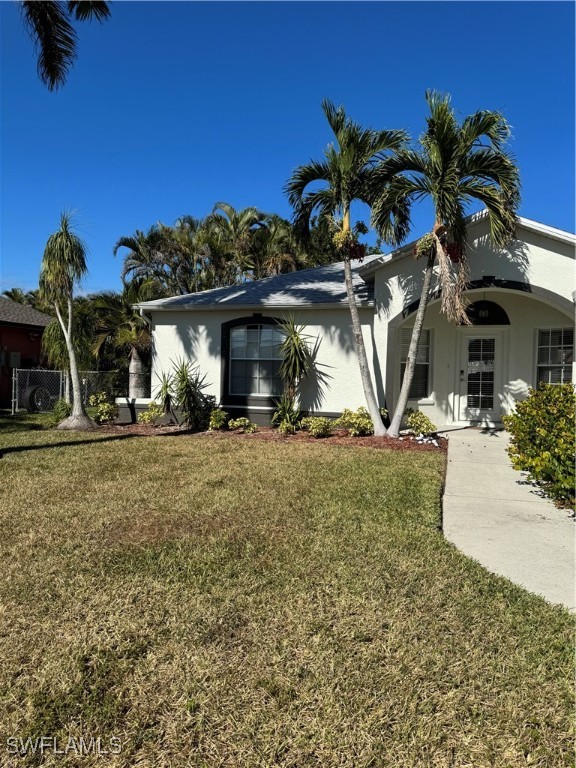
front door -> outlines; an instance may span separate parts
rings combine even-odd
[[[501,409],[499,394],[502,375],[501,366],[501,338],[497,335],[464,334],[463,339],[459,380],[459,420],[474,423],[492,423],[500,421]]]

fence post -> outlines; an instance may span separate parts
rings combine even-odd
[[[16,415],[17,405],[17,394],[18,390],[17,385],[17,369],[14,367],[12,375],[12,412],[11,410],[12,415]]]

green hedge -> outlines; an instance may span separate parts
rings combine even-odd
[[[557,501],[566,505],[574,503],[576,441],[575,436],[575,393],[573,384],[554,385],[550,384],[541,384],[538,390],[531,389],[528,398],[517,403],[515,412],[503,418],[504,425],[511,435],[511,443],[508,451],[515,468],[528,473],[530,480],[538,483],[548,495]]]

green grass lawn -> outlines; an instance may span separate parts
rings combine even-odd
[[[183,767],[188,766],[461,767],[573,766],[572,623],[569,614],[489,573],[447,544],[439,531],[443,455],[312,444],[276,443],[247,438],[180,435],[118,439],[114,435],[62,433],[19,428],[8,418],[0,422],[0,516],[2,561],[0,639],[0,765]],[[6,738],[57,737],[59,746],[81,736],[101,739],[103,750],[114,736],[123,742],[119,755],[52,755],[15,759],[6,750]]]

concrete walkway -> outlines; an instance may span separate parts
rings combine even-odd
[[[490,571],[503,576],[530,591],[541,595],[551,603],[559,603],[573,611],[576,607],[575,582],[575,538],[576,526],[568,511],[557,509],[552,502],[539,496],[537,489],[525,482],[523,474],[513,469],[507,454],[508,434],[502,430],[447,428],[441,433],[449,439],[447,474],[443,510],[443,528],[446,538],[467,555],[477,560]]]

